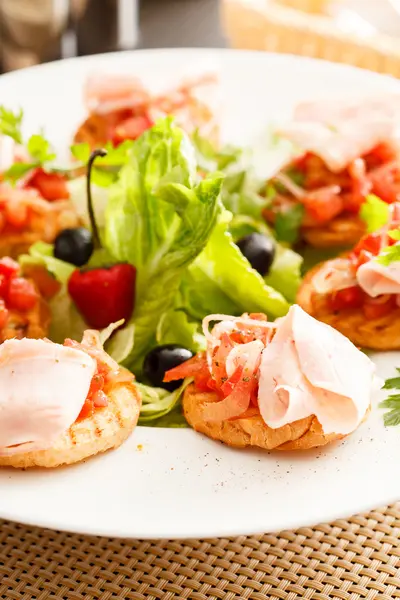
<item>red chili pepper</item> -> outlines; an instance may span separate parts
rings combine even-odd
[[[128,264],[117,264],[109,267],[86,270],[75,270],[70,277],[68,284],[68,290],[77,307],[90,327],[97,329],[102,329],[122,319],[128,320],[133,312],[135,296],[136,269]]]

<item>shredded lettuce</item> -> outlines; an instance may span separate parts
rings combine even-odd
[[[192,381],[191,379],[186,379],[183,383],[177,390],[170,392],[161,388],[155,388],[142,384],[138,383],[139,390],[142,396],[142,406],[138,425],[178,427],[186,427],[188,426],[182,414],[180,403],[185,390]]]

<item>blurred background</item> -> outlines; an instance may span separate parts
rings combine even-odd
[[[325,36],[349,36],[364,41],[384,34],[387,43],[398,44],[400,57],[400,20],[397,10],[400,0],[0,0],[0,71],[5,72],[58,58],[137,48],[176,47],[216,47],[233,46],[282,51],[315,55],[306,48],[311,45],[305,35],[313,29],[320,36],[322,27]],[[295,47],[290,45],[291,37],[297,34],[301,36]],[[304,22],[304,15],[310,18]]]

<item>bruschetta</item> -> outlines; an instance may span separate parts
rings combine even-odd
[[[48,333],[51,317],[49,308],[46,299],[33,279],[22,274],[18,263],[8,257],[2,257],[0,261],[0,343],[13,338],[20,339],[24,337],[37,338],[45,337]]]
[[[217,79],[214,73],[184,81],[174,89],[155,94],[146,89],[140,80],[128,75],[92,75],[87,79],[84,92],[84,98],[88,113],[87,119],[81,124],[74,137],[74,143],[88,142],[92,149],[103,146],[110,141],[116,146],[126,140],[135,140],[146,130],[153,126],[157,119],[170,115],[174,116],[178,124],[190,134],[197,130],[211,141],[218,142],[218,121],[216,117],[217,102],[216,97]]]
[[[396,201],[400,193],[400,159],[398,133],[400,120],[399,95],[389,95],[359,99],[345,99],[328,102],[315,101],[299,105],[295,111],[293,121],[279,130],[278,134],[293,143],[299,153],[270,182],[269,202],[264,212],[265,218],[272,224],[289,216],[294,207],[301,206],[299,238],[311,246],[319,248],[354,246],[365,233],[365,225],[360,216],[360,209],[368,196],[373,193],[389,204]]]
[[[0,378],[1,386],[0,405],[2,417],[0,421],[0,466],[18,468],[41,467],[50,468],[79,462],[110,449],[119,447],[132,432],[137,422],[141,404],[141,398],[134,381],[133,375],[113,361],[103,350],[98,331],[85,331],[81,344],[67,339],[63,346],[46,340],[15,339],[4,342],[0,347]]]
[[[400,205],[393,204],[390,211],[390,221],[382,229],[364,236],[352,251],[338,258],[319,264],[306,274],[297,296],[297,302],[304,310],[317,319],[330,325],[345,335],[355,344],[360,347],[377,350],[400,350],[400,260],[386,261],[383,256],[396,251],[398,243],[391,235],[391,231],[398,231],[400,226]]]
[[[37,170],[29,179],[17,187],[13,187],[6,183],[0,183],[0,256],[10,256],[17,259],[20,254],[26,253],[31,245],[38,241],[53,242],[60,231],[66,228],[77,227],[80,223],[79,218],[69,199],[68,189],[64,180],[55,174],[50,174]]]
[[[192,376],[193,381],[183,395],[183,410],[188,423],[197,431],[231,446],[241,448],[250,446],[270,450],[304,450],[325,445],[345,437],[354,431],[368,415],[373,391],[374,364],[340,333],[310,317],[297,305],[291,307],[287,315],[274,323],[269,323],[263,315],[257,314],[244,315],[240,318],[221,315],[211,315],[204,320],[204,332],[207,338],[207,352],[199,355],[166,373],[165,382]],[[219,320],[210,333],[209,323]]]

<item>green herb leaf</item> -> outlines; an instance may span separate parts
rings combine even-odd
[[[10,168],[6,170],[3,174],[4,179],[10,181],[15,182],[25,175],[31,170],[37,166],[36,163],[14,163]]]
[[[400,425],[400,393],[392,394],[386,399],[379,404],[379,408],[386,409],[388,410],[384,415],[384,423],[387,427]],[[390,378],[386,381],[382,389],[391,390],[395,390],[400,391],[400,376],[396,377]],[[400,369],[398,367],[396,372],[400,373]]]
[[[22,138],[21,127],[23,116],[23,112],[21,108],[18,112],[14,112],[4,107],[5,106],[0,106],[0,133],[7,136],[11,138],[18,144],[22,144]]]
[[[305,210],[303,204],[297,204],[284,212],[281,212],[277,214],[275,222],[275,231],[278,240],[290,243],[291,244],[295,243],[299,238],[299,232],[303,219]]]
[[[400,241],[400,229],[395,229],[397,230],[392,230],[388,232],[389,237],[394,240],[399,241]]]
[[[366,199],[366,201],[361,208],[360,213],[360,217],[366,222],[368,234],[378,230],[388,222],[389,218],[389,205],[374,195],[369,195]]]
[[[394,246],[389,246],[383,249],[377,258],[377,262],[383,265],[387,266],[392,263],[400,261],[400,245],[392,245]]]
[[[55,159],[56,155],[52,150],[50,143],[43,136],[38,134],[33,134],[29,139],[27,143],[27,147],[28,151],[31,156],[37,163],[42,164],[50,161]]]
[[[85,164],[88,162],[90,156],[91,150],[89,145],[86,141],[85,143],[75,144],[70,147],[70,150],[73,156],[79,161]]]

